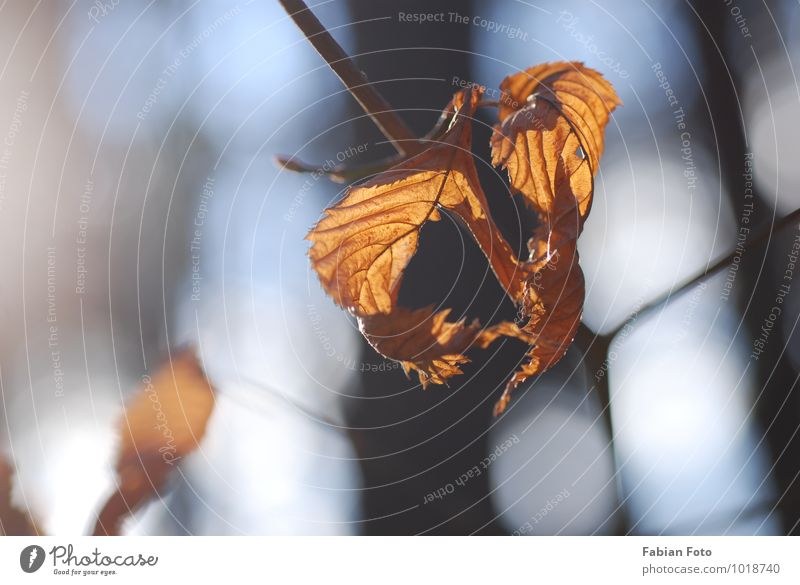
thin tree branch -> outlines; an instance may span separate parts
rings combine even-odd
[[[290,17],[300,29],[308,40],[339,78],[347,89],[394,147],[402,156],[414,153],[418,147],[417,138],[382,95],[371,85],[360,70],[302,0],[279,0]]]
[[[730,264],[738,254],[743,256],[749,253],[785,226],[800,220],[800,208],[756,233],[744,246],[741,250],[734,250],[708,267],[701,273],[687,279],[676,288],[671,289],[640,308],[635,315],[630,315],[614,330],[603,336],[613,338],[633,317],[638,318],[664,304],[674,296],[680,295],[704,279]]]
[[[615,434],[611,417],[610,394],[610,387],[607,370],[608,366],[608,353],[613,338],[595,334],[582,322],[573,341],[583,353],[583,361],[588,367],[591,387],[596,393],[600,401],[601,413],[610,444],[613,445]],[[613,522],[613,535],[627,535],[630,525],[630,516],[624,495],[619,493],[619,506]],[[620,470],[617,452],[611,447],[610,451],[614,470]]]

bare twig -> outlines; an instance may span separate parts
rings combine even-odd
[[[360,70],[302,0],[279,0],[286,11],[308,40],[339,78],[352,96],[356,99],[364,110],[401,155],[411,154],[417,150],[418,146],[417,138],[382,95],[371,85]]]
[[[794,222],[800,221],[800,208],[756,233],[750,240],[746,242],[743,249],[736,249],[709,266],[701,273],[689,278],[673,289],[667,291],[650,302],[643,305],[636,314],[628,317],[625,321],[612,331],[606,334],[605,337],[613,338],[632,318],[638,318],[664,304],[673,297],[683,293],[704,279],[710,276],[731,263],[737,255],[746,255],[770,238],[775,233],[784,227]]]

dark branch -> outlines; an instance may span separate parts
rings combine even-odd
[[[674,296],[680,295],[704,279],[732,263],[737,254],[746,255],[759,247],[759,245],[770,239],[772,235],[784,227],[794,222],[800,221],[800,209],[798,209],[783,218],[759,231],[744,245],[744,249],[734,250],[708,267],[701,273],[689,278],[676,287],[664,293],[652,301],[642,306],[636,314],[630,316],[618,327],[605,335],[610,338],[616,335],[631,319],[640,317],[664,304]]]

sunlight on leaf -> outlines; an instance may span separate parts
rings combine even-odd
[[[546,370],[562,358],[574,338],[580,322],[585,294],[583,273],[578,263],[577,240],[591,207],[593,184],[604,142],[604,131],[612,110],[621,103],[610,84],[596,72],[578,63],[552,63],[538,66],[504,79],[500,86],[522,107],[516,110],[503,106],[500,110],[500,123],[496,126],[491,140],[493,164],[507,169],[511,186],[537,214],[540,224],[528,245],[530,274],[521,303],[523,321],[519,329],[532,344],[527,361],[512,377],[495,409],[495,414],[501,413],[509,402],[511,392],[529,376]]]
[[[492,163],[508,171],[510,187],[536,215],[540,223],[528,243],[528,259],[518,259],[489,215],[488,205],[477,176],[471,142],[471,122],[483,92],[480,88],[456,93],[429,138],[431,146],[362,184],[350,188],[342,200],[327,210],[324,217],[309,233],[311,263],[328,295],[358,318],[361,331],[373,347],[384,356],[401,362],[406,373],[416,371],[424,388],[429,383],[442,384],[462,370],[458,366],[469,361],[464,353],[472,346],[485,347],[500,337],[514,337],[531,346],[525,362],[512,377],[494,411],[501,414],[510,399],[510,393],[524,380],[553,366],[567,351],[579,325],[584,299],[584,278],[578,262],[577,241],[592,204],[593,182],[603,149],[605,128],[613,110],[621,103],[610,84],[599,73],[578,63],[543,64],[505,78],[500,89],[511,98],[497,105],[499,118],[491,139]],[[427,221],[439,221],[443,210],[462,220],[486,256],[500,284],[519,309],[520,319],[515,323],[504,322],[482,329],[478,321],[447,322],[450,309],[435,311],[433,307],[413,310],[396,306],[404,271],[418,247],[420,230]]]

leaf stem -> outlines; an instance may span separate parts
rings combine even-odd
[[[370,84],[362,72],[302,0],[279,0],[289,16],[301,30],[308,40],[339,78],[347,89],[394,147],[402,155],[407,155],[417,151],[418,139],[382,95]]]
[[[317,174],[317,176],[325,176],[333,182],[338,183],[350,183],[385,171],[407,157],[396,154],[387,158],[365,166],[353,166],[341,165],[327,169],[323,163],[317,165],[306,163],[301,160],[291,157],[280,155],[273,158],[277,165],[287,170],[295,172]]]

